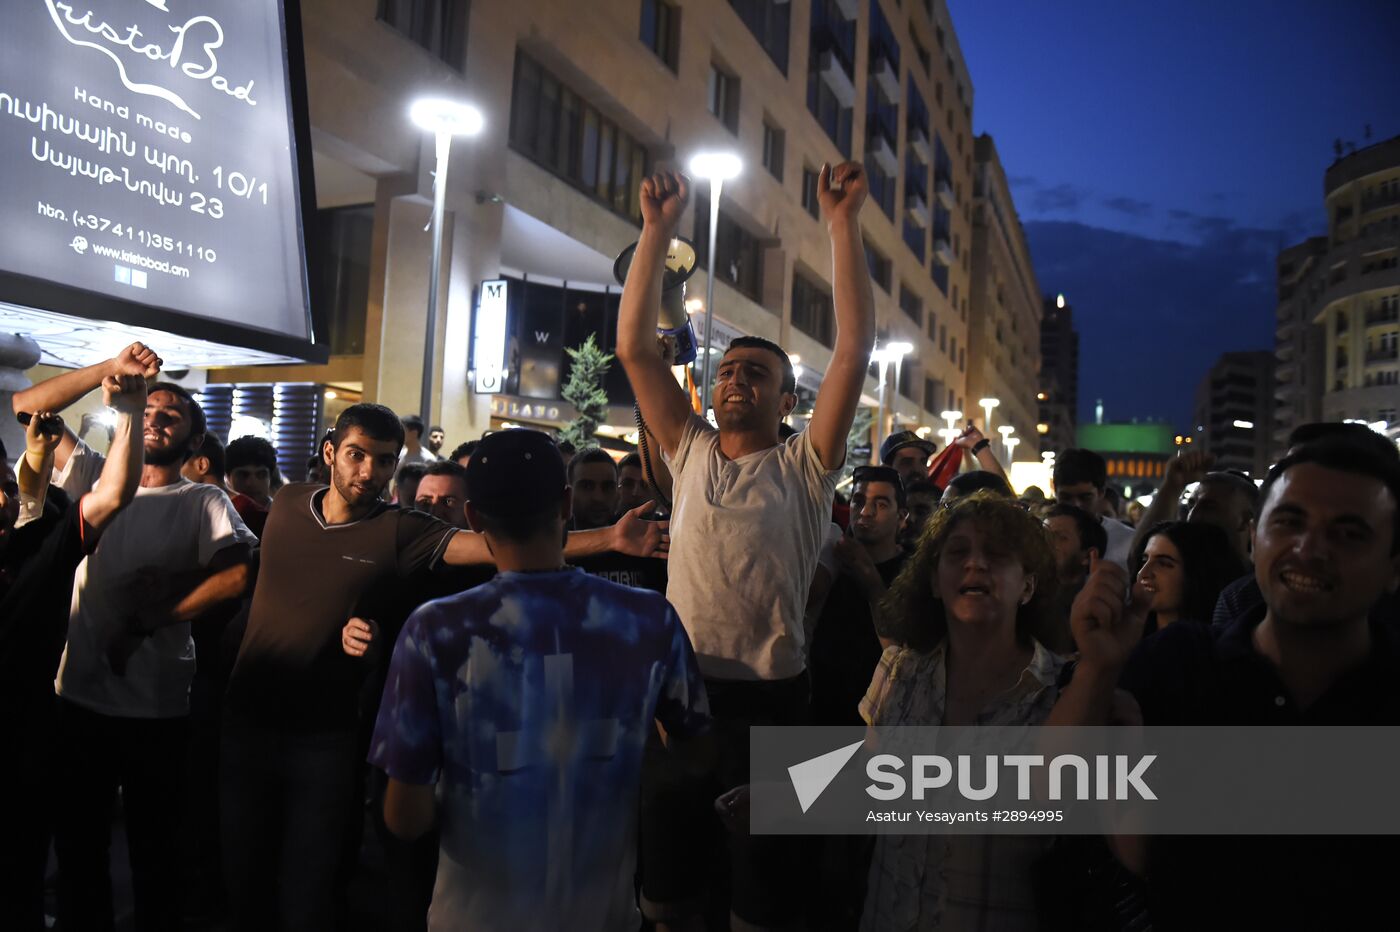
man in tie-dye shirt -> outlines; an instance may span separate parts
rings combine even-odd
[[[708,703],[687,634],[671,607],[660,594],[623,587],[564,566],[562,544],[571,506],[562,459],[545,434],[510,429],[485,437],[468,466],[472,525],[483,531],[501,572],[491,583],[423,606],[410,617],[395,648],[369,758],[391,778],[385,800],[385,823],[399,836],[415,837],[437,824],[441,831],[441,854],[429,920],[431,929],[559,928],[632,931],[640,924],[634,893],[637,798],[643,749],[654,718],[673,746],[700,735],[708,727]]]

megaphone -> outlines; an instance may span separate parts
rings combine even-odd
[[[685,308],[685,283],[697,270],[697,256],[693,244],[684,237],[677,236],[672,239],[666,258],[663,274],[661,304],[658,320],[658,336],[674,338],[677,350],[675,365],[687,365],[698,356],[698,346],[694,331]],[[613,270],[617,284],[624,284],[638,244],[634,243],[623,250],[616,259]]]

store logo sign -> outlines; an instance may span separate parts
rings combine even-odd
[[[505,374],[508,294],[508,282],[503,279],[482,282],[475,323],[471,362],[473,388],[476,393],[495,394],[504,391]]]

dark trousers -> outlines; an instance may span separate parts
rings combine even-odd
[[[357,798],[360,769],[357,738],[353,731],[300,734],[266,728],[229,715],[224,720],[221,768],[221,837],[227,893],[238,927],[259,932],[329,930],[343,927],[344,885],[348,872],[346,844],[360,811]]]
[[[0,770],[0,799],[5,801],[8,812],[0,837],[0,929],[22,932],[42,932],[44,928],[43,892],[53,805],[51,756],[54,740],[54,696],[50,687],[47,692],[35,695],[6,695],[0,705],[15,713],[16,719],[9,741],[12,754]]]
[[[187,718],[145,719],[106,716],[59,698],[57,711],[55,845],[59,868],[58,917],[63,932],[112,929],[114,924],[109,853],[116,788],[121,787],[132,876],[136,928],[141,931],[179,929],[181,878],[180,835],[188,726]]]
[[[805,862],[809,845],[800,837],[755,835],[724,831],[713,807],[717,796],[749,781],[749,727],[763,725],[802,725],[807,719],[810,689],[806,672],[797,678],[775,681],[706,681],[719,755],[715,772],[703,778],[692,773],[657,745],[650,747],[643,760],[640,824],[642,889],[645,913],[653,920],[675,919],[696,912],[707,893],[712,897],[725,878],[713,878],[713,867],[728,857],[729,912],[755,926],[781,928],[799,923],[802,913]],[[722,839],[723,850],[715,851],[715,842]]]

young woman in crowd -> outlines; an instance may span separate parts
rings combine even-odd
[[[1137,580],[1152,596],[1145,634],[1150,634],[1180,620],[1209,624],[1220,593],[1229,584],[1249,572],[1250,568],[1241,561],[1225,532],[1218,527],[1200,522],[1164,522],[1151,528],[1133,555],[1129,566],[1137,570]]]
[[[983,490],[947,504],[933,517],[881,607],[882,640],[888,642],[860,711],[870,725],[1025,725],[1042,723],[1058,697],[1057,681],[1066,659],[1047,650],[1034,636],[1052,599],[1057,574],[1045,528],[1013,499]],[[862,922],[864,930],[963,929],[967,928],[1032,929],[1039,927],[1034,891],[1035,864],[1053,841],[1049,836],[883,835],[877,838]]]

